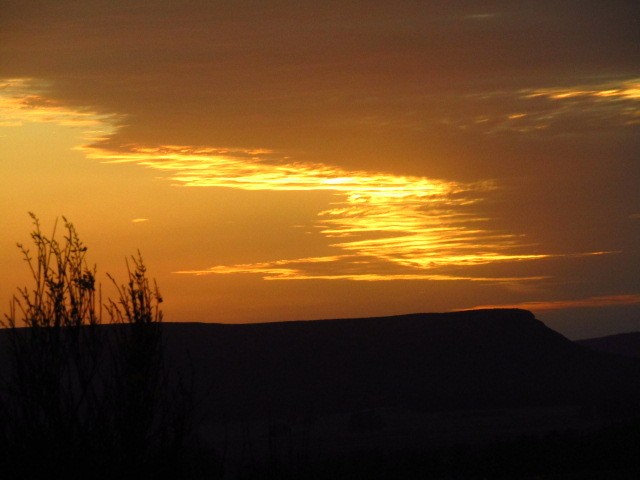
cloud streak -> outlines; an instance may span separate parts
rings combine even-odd
[[[178,273],[207,274],[254,273],[270,280],[313,279],[341,279],[371,281],[390,280],[462,280],[503,283],[518,281],[516,277],[489,277],[469,272],[462,275],[449,271],[497,263],[541,260],[555,255],[531,252],[532,246],[524,244],[522,237],[517,234],[493,231],[488,225],[490,219],[478,214],[476,206],[497,188],[492,181],[465,183],[363,170],[351,170],[324,164],[293,161],[270,149],[197,147],[185,145],[146,146],[130,144],[112,147],[107,135],[117,131],[117,116],[67,108],[39,93],[37,84],[29,80],[11,80],[3,82],[0,92],[0,110],[10,122],[53,122],[84,127],[88,144],[77,147],[89,158],[112,164],[135,164],[158,171],[176,185],[187,187],[231,188],[250,191],[323,191],[334,195],[330,207],[317,213],[316,229],[336,255],[222,266]],[[526,281],[544,278],[522,276],[521,280]]]
[[[481,282],[499,284],[507,284],[543,280],[547,278],[543,276],[531,277],[485,277],[481,276],[428,273],[423,269],[399,269],[389,265],[384,268],[380,268],[380,259],[363,257],[356,255],[320,257],[226,266],[217,266],[201,270],[189,270],[174,272],[180,274],[201,275],[248,274],[259,274],[264,280],[343,280],[369,282],[402,280],[407,281],[456,281]],[[387,272],[383,273],[366,272],[377,268]],[[318,263],[324,267],[318,268]],[[364,262],[367,266],[363,267]]]
[[[544,311],[559,310],[575,308],[597,308],[627,305],[635,305],[640,304],[640,294],[627,294],[622,295],[596,296],[582,299],[568,300],[535,301],[512,304],[492,305],[486,305],[473,307],[473,309],[502,308],[517,308],[535,311]]]
[[[559,86],[490,92],[468,95],[467,99],[469,111],[463,112],[457,116],[447,116],[440,122],[461,130],[478,130],[488,134],[511,133],[546,135],[552,135],[566,133],[583,134],[606,129],[630,127],[640,124],[640,78],[629,78],[625,80],[614,80],[602,83],[582,84],[571,86]]]
[[[82,109],[71,108],[46,96],[47,86],[46,82],[38,81],[31,79],[18,78],[16,79],[0,79],[0,116],[2,120],[0,126],[9,127],[19,127],[27,123],[53,123],[65,126],[81,127],[87,141],[95,142],[101,140],[117,131],[117,122],[122,116],[111,114],[101,114],[88,108]]]
[[[205,148],[183,146],[144,147],[130,146],[119,151],[107,150],[94,146],[86,149],[87,156],[109,163],[133,163],[164,172],[176,184],[189,187],[222,187],[246,190],[281,191],[325,191],[333,193],[335,200],[330,208],[319,212],[317,224],[320,233],[328,239],[329,246],[341,252],[340,258],[358,258],[361,264],[376,264],[380,271],[342,274],[324,273],[321,278],[342,278],[367,280],[414,279],[450,279],[446,276],[426,272],[441,267],[481,265],[498,262],[532,260],[549,257],[544,254],[523,253],[519,235],[499,234],[480,226],[488,220],[473,213],[473,206],[482,201],[483,197],[496,188],[492,181],[467,184],[425,178],[364,171],[350,171],[332,166],[273,159],[273,152],[266,150]],[[280,262],[214,267],[206,273],[258,273],[269,279],[299,279],[320,278],[299,269],[283,268]],[[412,270],[393,274],[388,271],[390,266]],[[340,270],[342,264],[329,256],[335,269]],[[304,259],[285,262],[306,263]],[[469,279],[456,276],[451,279]]]

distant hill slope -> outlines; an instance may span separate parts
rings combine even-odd
[[[253,324],[165,323],[163,328],[167,351],[167,364],[187,372],[193,364],[196,390],[210,419],[244,419],[354,411],[371,408],[394,407],[427,411],[461,409],[502,408],[528,406],[597,404],[611,399],[640,398],[640,360],[606,354],[571,341],[547,327],[528,311],[513,309],[498,309],[371,318]]]
[[[640,358],[640,332],[633,332],[577,341],[577,344],[602,352],[636,358]]]
[[[208,403],[210,411],[226,415],[270,417],[293,413],[342,411],[391,406],[427,410],[597,403],[608,397],[617,398],[637,394],[640,375],[640,362],[607,355],[574,343],[547,327],[528,311],[505,309],[371,318],[239,325],[213,324],[164,324],[172,363],[184,364],[185,350],[190,352],[200,387],[211,385]]]

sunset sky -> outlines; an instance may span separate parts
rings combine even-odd
[[[530,309],[549,326],[574,339],[640,329],[640,3],[635,0],[269,2],[247,1],[0,1],[0,295],[3,313],[16,286],[28,284],[26,267],[15,244],[29,241],[30,211],[39,216],[47,233],[62,214],[72,221],[89,248],[89,262],[98,264],[98,272],[123,276],[124,258],[140,249],[164,296],[166,321],[250,322],[371,316],[464,309],[487,306],[517,306]]]

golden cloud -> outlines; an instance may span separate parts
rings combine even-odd
[[[0,79],[0,116],[3,120],[1,126],[10,127],[8,126],[18,127],[28,123],[54,123],[66,126],[77,126],[82,127],[86,141],[97,141],[117,130],[116,123],[120,116],[112,114],[101,114],[90,109],[72,109],[46,96],[47,84],[31,79],[17,78],[19,79]]]
[[[567,131],[582,133],[614,127],[627,127],[640,124],[640,77],[631,79],[569,86],[500,91],[477,94],[466,96],[472,112],[463,113],[458,117],[448,117],[442,123],[464,130],[469,129],[482,131],[488,134],[497,134],[507,132],[517,132],[523,134],[544,135]]]
[[[377,172],[349,171],[337,167],[318,164],[267,160],[262,156],[274,153],[266,150],[221,149],[166,145],[159,147],[130,146],[127,150],[113,151],[94,146],[85,148],[88,156],[108,163],[133,163],[166,172],[168,177],[179,185],[190,187],[230,187],[244,190],[299,191],[322,190],[336,193],[336,200],[331,207],[318,213],[319,232],[330,241],[329,245],[345,253],[380,263],[390,263],[422,272],[388,274],[388,266],[378,273],[339,275],[326,273],[321,278],[377,279],[426,279],[445,278],[423,272],[441,266],[469,266],[508,261],[534,260],[549,257],[544,254],[517,253],[519,236],[509,234],[498,234],[479,227],[486,219],[469,212],[469,207],[482,200],[482,196],[496,188],[492,182],[466,184],[455,182]],[[259,273],[270,279],[316,278],[296,269],[283,268],[276,263],[213,267],[206,273]],[[306,259],[291,261],[305,263]]]
[[[334,194],[336,200],[326,209],[318,212],[317,227],[330,247],[338,251],[336,256],[283,260],[273,262],[214,267],[209,269],[185,272],[194,274],[257,273],[268,279],[309,279],[313,278],[367,280],[462,280],[512,282],[517,278],[488,278],[484,276],[454,275],[433,270],[454,267],[471,267],[501,262],[528,261],[547,258],[552,255],[526,252],[520,236],[482,228],[488,221],[472,209],[497,187],[491,182],[464,183],[381,172],[347,170],[336,166],[291,161],[268,149],[196,147],[185,145],[167,145],[157,146],[129,145],[110,147],[100,140],[117,130],[117,116],[67,108],[43,94],[45,87],[31,80],[17,79],[0,82],[0,112],[10,122],[52,122],[83,127],[90,144],[78,147],[90,158],[113,164],[130,163],[160,171],[177,185],[188,187],[220,187],[244,190],[281,191],[326,191]],[[316,272],[310,267],[319,263],[330,264],[331,268]],[[533,280],[541,277],[526,277],[521,280]]]
[[[557,310],[573,308],[592,308],[640,304],[640,294],[629,294],[625,295],[596,296],[582,299],[566,300],[536,301],[505,305],[489,305],[477,306],[472,309],[503,308],[517,308],[535,311],[540,311]]]
[[[529,98],[542,97],[558,100],[577,98],[607,99],[612,100],[640,100],[640,79],[633,79],[621,82],[611,82],[594,85],[581,85],[569,88],[563,87],[548,88],[536,89],[523,92],[525,96]]]

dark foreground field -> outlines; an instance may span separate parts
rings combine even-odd
[[[522,310],[488,310],[439,314],[420,314],[379,318],[241,325],[164,323],[165,364],[188,379],[195,403],[193,428],[199,439],[193,443],[193,478],[638,478],[640,450],[640,360],[612,354],[612,340],[602,349],[594,342],[574,343],[546,327],[530,313]]]

